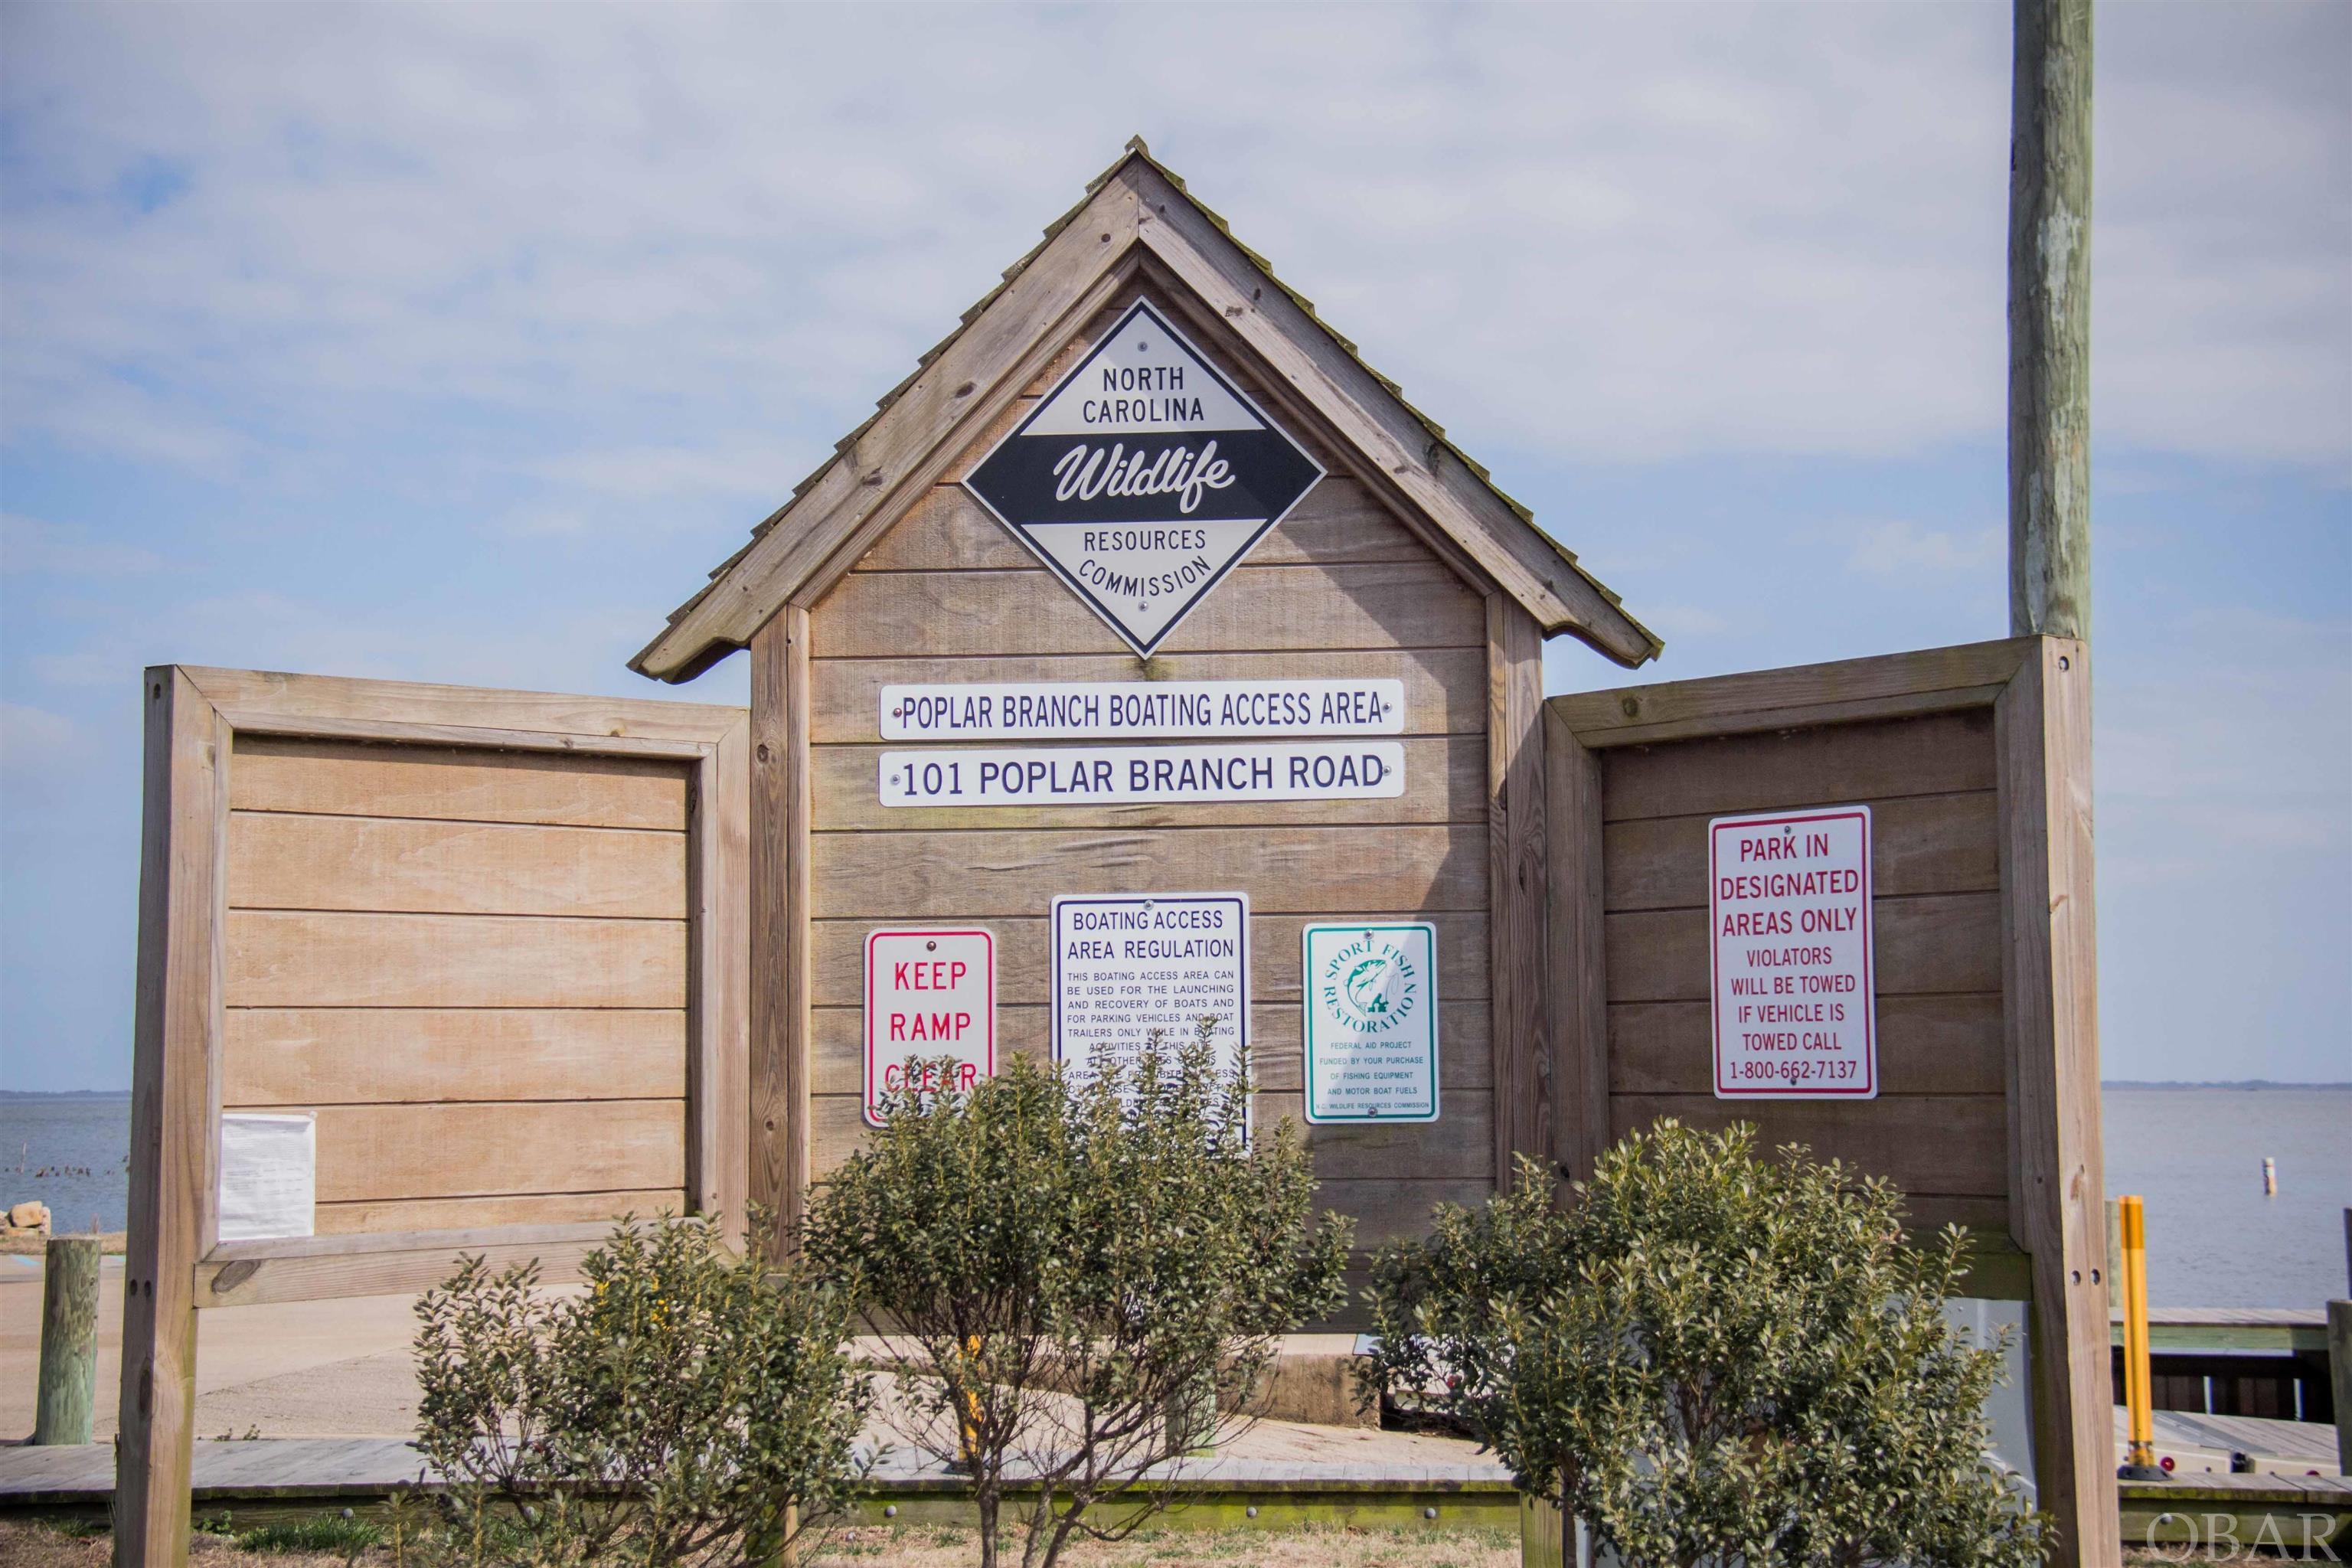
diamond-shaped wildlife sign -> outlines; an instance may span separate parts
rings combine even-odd
[[[1320,466],[1146,303],[1139,300],[1114,328],[968,476],[963,485],[1136,650],[1147,656],[1324,474]]]

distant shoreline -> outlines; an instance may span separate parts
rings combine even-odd
[[[2352,1090],[2352,1081],[2298,1081],[2256,1079],[2251,1080],[2203,1081],[2178,1080],[2102,1080],[2102,1089],[2122,1089],[2168,1090]]]
[[[0,1089],[0,1100],[24,1100],[47,1101],[129,1099],[131,1091],[125,1089],[80,1089],[56,1091],[39,1091]]]

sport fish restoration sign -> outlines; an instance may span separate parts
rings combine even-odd
[[[1394,798],[1404,792],[1404,757],[1401,742],[1181,744],[1139,747],[1045,747],[886,751],[877,760],[879,799],[888,807],[1121,805]]]
[[[1114,328],[962,481],[964,487],[1140,655],[1150,655],[1182,618],[1322,477],[1324,469],[1144,301],[1138,301]]]
[[[1723,1099],[1773,1098],[1868,1099],[1876,1096],[1871,812],[1865,805],[1712,819],[1709,825],[1709,898],[1715,1096]]]
[[[1310,1124],[1374,1121],[1425,1122],[1437,1121],[1440,1112],[1434,924],[1413,923],[1307,924],[1302,930],[1305,1084],[1304,1115]]]
[[[995,1070],[995,973],[992,932],[983,929],[882,929],[870,931],[866,943],[866,1031],[864,1110],[867,1125],[881,1126],[880,1103],[885,1093],[908,1087],[909,1058],[919,1058],[918,1089],[968,1089]],[[942,1079],[940,1058],[952,1058]]]

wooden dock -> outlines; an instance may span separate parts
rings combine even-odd
[[[2326,1316],[2324,1309],[2273,1309],[2151,1308],[2148,1314],[2151,1352],[2326,1352]],[[2123,1344],[2121,1312],[2110,1313],[2112,1344]]]

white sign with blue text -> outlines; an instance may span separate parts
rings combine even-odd
[[[962,682],[887,685],[880,689],[878,728],[883,740],[973,741],[1152,738],[1194,736],[1235,737],[1321,736],[1401,733],[1404,727],[1404,682],[1393,678],[1232,680]]]
[[[1429,922],[1307,924],[1302,934],[1304,973],[1305,1119],[1311,1123],[1372,1121],[1430,1122],[1440,1114],[1435,930]]]
[[[878,758],[878,795],[885,807],[1121,805],[1396,798],[1405,791],[1402,743],[1390,741],[1307,742],[1181,744],[1139,747],[1047,747],[883,752]]]
[[[1055,1059],[1080,1077],[1108,1066],[1130,1064],[1157,1037],[1169,1053],[1192,1038],[1203,1018],[1212,1020],[1211,1039],[1221,1071],[1238,1073],[1248,1037],[1248,900],[1242,892],[1224,893],[1062,896],[1053,900],[1053,1049]]]

